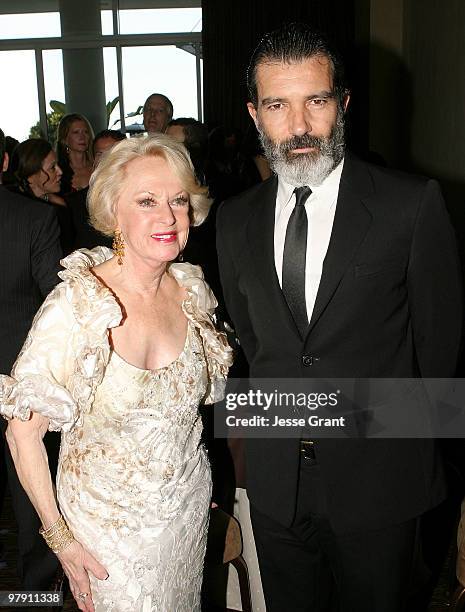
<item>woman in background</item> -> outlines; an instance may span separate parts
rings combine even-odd
[[[86,188],[88,186],[93,167],[93,161],[92,144],[94,136],[92,128],[88,120],[83,116],[76,113],[64,115],[60,122],[57,131],[57,144],[56,149],[58,162],[63,171],[61,190],[63,195]]]
[[[62,171],[57,161],[56,155],[48,141],[36,138],[32,138],[21,143],[15,148],[12,158],[11,169],[13,184],[8,186],[10,190],[27,197],[44,201],[55,208],[60,226],[60,240],[64,254],[69,253],[72,242],[72,229],[69,211],[64,200],[60,195],[61,187]]]

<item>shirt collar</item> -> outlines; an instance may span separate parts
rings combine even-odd
[[[308,185],[312,190],[311,198],[317,197],[322,199],[330,204],[337,199],[338,191],[344,163],[344,157],[340,163],[336,166],[320,185],[316,186]],[[292,197],[295,187],[287,183],[278,175],[278,184],[276,205],[279,210],[283,210],[289,203]]]

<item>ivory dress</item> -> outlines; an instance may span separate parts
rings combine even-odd
[[[49,429],[63,431],[57,482],[57,493],[60,509],[74,535],[107,569],[110,578],[100,582],[91,576],[91,586],[96,612],[200,612],[200,594],[211,488],[210,466],[200,439],[202,428],[198,407],[202,400],[207,403],[220,399],[232,353],[223,335],[215,330],[211,319],[217,302],[204,281],[200,268],[187,264],[170,264],[169,272],[188,293],[182,308],[189,322],[184,348],[176,360],[167,366],[156,370],[142,370],[126,362],[109,347],[108,330],[121,322],[121,310],[111,292],[100,283],[89,269],[113,256],[109,249],[98,247],[92,251],[78,250],[61,262],[65,269],[60,275],[64,281],[49,296],[38,313],[10,377],[2,376],[0,411],[4,416],[27,419],[33,410],[50,418]]]

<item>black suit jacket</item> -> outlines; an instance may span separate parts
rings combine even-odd
[[[59,280],[57,273],[60,268],[61,249],[59,239],[59,229],[54,208],[44,203],[15,194],[0,185],[0,314],[0,373],[8,375],[31,326],[32,320],[42,301]]]
[[[369,165],[346,153],[333,228],[315,305],[305,340],[300,337],[279,286],[274,263],[274,214],[277,185],[276,177],[221,205],[217,220],[217,244],[225,302],[250,366],[250,376],[259,378],[450,377],[454,375],[461,334],[461,284],[454,235],[436,182]],[[341,533],[386,526],[417,516],[440,501],[444,494],[443,481],[432,440],[317,439],[316,452],[327,491],[329,517],[336,532]],[[290,525],[294,516],[299,466],[298,440],[260,439],[247,442],[247,488],[252,505],[285,525]]]

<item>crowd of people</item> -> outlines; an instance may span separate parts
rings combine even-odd
[[[303,24],[291,24],[266,35],[253,53],[248,70],[249,112],[255,126],[244,137],[227,127],[209,128],[193,118],[174,117],[175,105],[162,93],[149,94],[142,111],[147,136],[128,138],[121,131],[105,129],[95,135],[87,118],[74,112],[61,118],[55,148],[45,139],[30,138],[8,151],[0,130],[0,155],[5,179],[0,191],[1,313],[0,407],[10,490],[18,528],[20,589],[49,590],[62,567],[80,611],[200,612],[209,511],[213,500],[210,462],[202,440],[200,405],[221,401],[234,353],[254,379],[315,379],[450,378],[455,375],[462,335],[463,316],[461,278],[454,234],[437,183],[363,162],[346,149],[344,122],[350,98],[340,57],[322,34]],[[432,586],[424,550],[428,545],[422,517],[448,497],[436,441],[429,439],[318,438],[308,425],[295,437],[262,436],[246,441],[247,494],[260,571],[251,574],[261,584],[268,612],[394,612],[426,610]]]

